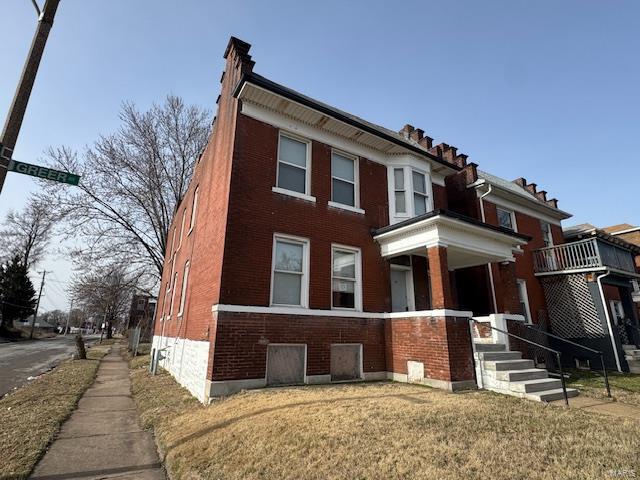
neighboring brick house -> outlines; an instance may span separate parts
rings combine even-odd
[[[152,326],[157,303],[156,297],[146,294],[134,294],[132,298],[127,329],[131,328],[140,327],[142,328],[142,339],[149,339],[151,331],[150,327]]]
[[[422,131],[407,124],[400,132],[391,131],[305,96],[254,73],[248,44],[232,37],[225,53],[226,64],[210,141],[196,165],[193,177],[171,225],[156,315],[153,348],[161,353],[161,364],[202,401],[244,389],[268,385],[386,379],[413,381],[452,390],[486,384],[477,378],[472,335],[482,336],[481,328],[470,328],[471,315],[507,325],[506,319],[538,323],[548,317],[543,288],[534,271],[534,250],[564,243],[561,221],[571,216],[557,207],[557,201],[522,179],[510,182],[481,171],[453,146],[433,143]],[[522,394],[552,386],[543,372],[527,370],[536,380],[521,382]],[[529,368],[528,360],[512,360],[515,368]],[[514,359],[517,352],[499,352],[504,354]]]

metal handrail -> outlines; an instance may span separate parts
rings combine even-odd
[[[526,327],[553,338],[583,349],[599,355],[600,357],[604,380],[608,398],[611,398],[611,393],[609,381],[608,376],[605,365],[603,352],[577,343],[558,336],[545,331],[536,326],[525,324]]]
[[[491,329],[499,332],[508,336],[513,337],[530,344],[548,351],[555,354],[558,362],[559,371],[565,403],[568,407],[569,403],[567,392],[565,380],[562,368],[561,357],[561,352],[541,344],[539,344],[530,340],[511,333],[495,327],[491,325],[485,325]],[[476,323],[481,323],[485,324],[487,322],[480,322],[474,318],[470,318],[470,320]]]

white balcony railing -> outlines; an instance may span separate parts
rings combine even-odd
[[[588,239],[541,249],[534,251],[534,268],[536,273],[540,274],[565,271],[586,270],[608,267],[631,272],[635,272],[633,256],[627,251],[605,242],[601,242],[596,238]]]

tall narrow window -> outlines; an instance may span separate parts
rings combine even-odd
[[[190,265],[188,261],[185,264],[183,273],[182,282],[181,294],[178,315],[179,316],[183,315],[184,309],[186,296],[187,284]]]
[[[176,244],[176,234],[177,228],[175,227],[174,226],[172,240],[172,244],[171,248],[173,249],[174,253],[177,251]]]
[[[280,134],[279,139],[278,162],[277,187],[287,190],[303,194],[308,194],[309,187],[308,174],[308,143],[294,138],[288,135]]]
[[[427,209],[427,197],[426,180],[425,175],[416,171],[412,171],[413,194],[414,210],[414,215],[420,215],[426,213]]]
[[[332,307],[344,309],[360,309],[359,303],[360,291],[360,268],[359,251],[340,247],[332,247]]]
[[[497,214],[498,222],[499,226],[515,231],[514,213],[513,211],[497,207]]]
[[[193,228],[195,224],[197,207],[198,205],[198,201],[199,187],[195,187],[194,194],[192,204],[191,214],[190,221],[189,230],[190,232]]]
[[[394,174],[394,184],[395,206],[395,213],[406,213],[406,199],[404,181],[404,169],[400,168],[394,168],[393,172]]]
[[[332,201],[348,206],[357,207],[357,161],[356,159],[334,151],[332,154],[331,164],[332,178]]]
[[[168,315],[169,319],[170,318],[173,311],[173,307],[175,298],[177,284],[178,272],[175,272],[173,279],[172,286],[171,300]]]
[[[186,207],[183,211],[181,223],[181,230],[179,240],[178,251],[180,248],[183,240],[184,232],[186,217]]]
[[[277,305],[307,307],[308,273],[308,241],[296,239],[276,235],[274,243],[272,289],[272,304]]]
[[[541,225],[542,234],[544,245],[544,247],[550,247],[554,245],[553,243],[553,239],[551,229],[551,227],[549,223],[542,221],[541,222],[540,221]]]

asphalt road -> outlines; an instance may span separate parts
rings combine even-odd
[[[0,397],[14,389],[28,382],[28,377],[37,376],[47,371],[62,361],[69,358],[75,350],[74,334],[46,339],[4,343],[0,343]],[[99,335],[85,336],[85,343],[90,344],[99,339]]]

